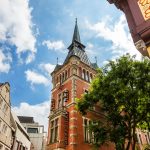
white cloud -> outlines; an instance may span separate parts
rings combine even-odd
[[[7,73],[8,73],[11,67],[10,64],[12,60],[10,53],[4,54],[5,53],[1,50],[3,49],[0,49],[0,72]]]
[[[45,73],[49,75],[50,75],[50,74],[54,69],[56,65],[55,65],[48,63],[44,64],[46,63],[41,63],[39,66],[40,69],[47,72]]]
[[[92,24],[88,22],[86,22],[87,28],[93,31],[98,35],[96,36],[105,39],[103,40],[111,41],[112,43],[112,45],[111,50],[113,55],[115,55],[114,57],[119,55],[119,56],[124,54],[129,53],[132,55],[135,55],[135,53],[140,60],[141,56],[141,55],[135,47],[132,40],[130,33],[127,30],[127,25],[126,21],[125,16],[122,15],[118,20],[117,22],[113,23],[112,23],[111,19],[108,18],[95,24]]]
[[[45,101],[45,102],[39,104],[33,105],[31,105],[25,102],[20,103],[20,105],[18,106],[12,107],[13,111],[19,116],[27,116],[34,117],[34,121],[39,123],[40,125],[44,125],[45,129],[46,132],[48,128],[48,119],[50,108],[50,103],[49,101]]]
[[[54,41],[46,40],[41,43],[44,45],[46,45],[49,50],[59,51],[60,52],[64,52],[65,45],[64,44],[62,40],[58,41]]]
[[[0,40],[9,42],[10,43],[16,46],[17,48],[16,52],[19,56],[20,57],[22,53],[27,52],[28,52],[28,55],[26,59],[26,63],[30,63],[34,58],[33,56],[35,55],[36,51],[35,45],[36,41],[35,37],[32,30],[33,26],[33,24],[31,20],[32,19],[31,14],[32,9],[30,8],[29,7],[29,0],[0,0]]]
[[[42,84],[46,86],[48,86],[50,83],[50,81],[44,76],[43,75],[31,70],[27,70],[26,72],[25,70],[26,80],[31,83],[32,86],[36,84]]]
[[[87,43],[86,51],[90,57],[91,55],[96,56],[97,54],[96,50],[97,48],[96,49],[92,43]]]

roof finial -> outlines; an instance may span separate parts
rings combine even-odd
[[[77,18],[75,18],[75,22],[77,25]]]

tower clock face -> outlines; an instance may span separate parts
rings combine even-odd
[[[138,0],[138,5],[145,20],[149,20],[150,18],[150,0]]]

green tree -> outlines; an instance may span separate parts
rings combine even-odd
[[[82,98],[78,100],[77,108],[84,116],[92,106],[96,105],[100,105],[102,111],[105,117],[102,122],[100,117],[97,124],[90,127],[95,136],[95,144],[100,145],[109,141],[113,142],[117,150],[129,150],[129,145],[130,147],[132,141],[132,150],[135,150],[136,136],[136,128],[139,127],[145,128],[150,130],[150,70],[150,62],[147,58],[140,61],[135,60],[135,57],[131,57],[130,55],[125,55],[114,61],[110,61],[108,65],[98,71],[97,77],[94,80],[92,84],[88,94],[85,94]]]

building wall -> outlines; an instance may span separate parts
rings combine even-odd
[[[31,144],[29,137],[26,131],[22,125],[21,124],[18,118],[14,112],[11,113],[12,118],[11,120],[12,126],[14,130],[13,131],[13,141],[12,150],[16,150],[21,149],[26,150],[30,150]]]
[[[84,133],[84,120],[85,118],[89,120],[100,118],[102,119],[105,117],[100,113],[100,109],[99,106],[95,106],[93,110],[83,117],[76,109],[76,98],[81,98],[82,95],[89,90],[90,84],[90,82],[86,80],[88,79],[83,77],[83,70],[88,71],[93,77],[96,75],[96,71],[81,62],[76,58],[71,58],[69,62],[59,70],[55,72],[52,74],[53,78],[53,84],[55,84],[53,89],[52,90],[51,110],[49,118],[48,140],[48,144],[47,149],[50,150],[79,150],[83,149],[90,150],[93,148],[92,144],[89,142],[83,140],[85,140]],[[57,119],[58,121],[58,136],[55,142],[50,142],[51,136],[51,122],[56,120]],[[69,93],[69,97],[67,101],[68,102],[63,103],[61,108],[58,107],[59,99],[59,94],[64,92],[66,89]],[[67,78],[60,85],[60,79],[57,79],[57,77],[60,77],[65,70],[69,71]],[[110,145],[104,145],[99,148],[101,150],[114,150],[114,144],[110,143],[108,144]],[[141,133],[142,143],[139,143],[138,146],[139,150],[141,150],[142,146],[141,144],[144,144],[143,145],[147,143],[144,138],[145,138],[145,134]],[[68,122],[66,125],[66,121],[67,111],[69,115]],[[54,101],[54,105],[53,106],[52,101]],[[75,72],[74,69],[78,69]],[[67,140],[68,144],[65,144]]]
[[[8,83],[6,83],[0,86],[0,145],[1,149],[5,149],[3,148],[10,149],[11,147],[11,131],[10,116],[10,108],[11,110],[10,101],[10,88]]]
[[[44,126],[42,126],[37,123],[22,123],[22,124],[28,133],[29,136],[31,141],[31,150],[45,150],[46,141],[45,139]],[[27,130],[30,128],[31,130],[32,128],[37,129],[37,133],[31,133]]]
[[[96,74],[96,71],[92,68],[91,68],[87,65],[80,62],[78,58],[74,57],[72,57],[66,65],[61,68],[58,72],[56,72],[52,75],[53,79],[57,80],[57,76],[59,77],[65,70],[69,70],[70,72],[68,73],[69,75],[65,81],[60,84],[60,80],[59,79],[56,83],[55,81],[52,83],[55,83],[54,87],[52,91],[52,98],[55,102],[54,108],[51,107],[50,119],[49,124],[48,147],[49,150],[57,149],[74,150],[79,150],[84,149],[89,150],[93,149],[91,144],[84,141],[84,126],[83,122],[84,118],[83,117],[76,109],[76,98],[81,98],[82,95],[89,90],[90,84],[90,80],[92,79],[89,79],[83,75],[83,71],[84,69],[87,75],[87,71],[90,76],[91,73],[93,78]],[[56,142],[52,143],[50,142],[51,130],[51,122],[56,119],[58,119],[58,137]],[[58,108],[58,94],[66,90],[70,91],[69,92],[69,99],[64,103],[62,108]],[[95,117],[100,117],[99,114],[97,115],[94,113],[89,113],[89,115],[85,117],[89,119]],[[66,117],[64,114],[65,112],[69,112],[68,125],[65,124],[65,121]],[[67,136],[68,144],[64,145],[66,137],[65,132],[66,128],[69,128],[67,129],[68,131]],[[108,146],[103,146],[103,150],[107,149],[108,150],[112,150],[112,145],[110,149]]]

